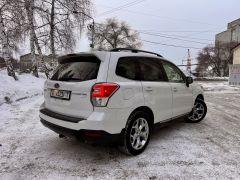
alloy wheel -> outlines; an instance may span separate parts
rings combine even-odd
[[[205,112],[205,110],[203,104],[199,102],[196,102],[194,105],[192,112],[189,114],[188,118],[193,121],[197,121],[201,119]]]
[[[142,118],[138,118],[133,124],[131,128],[130,135],[130,141],[131,145],[135,150],[139,150],[142,149],[147,142],[149,134],[149,128],[148,121],[146,119]]]

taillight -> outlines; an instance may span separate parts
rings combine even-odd
[[[92,93],[91,97],[93,105],[99,107],[106,106],[109,100],[114,93],[119,89],[119,85],[114,83],[98,83],[94,85],[92,89]]]

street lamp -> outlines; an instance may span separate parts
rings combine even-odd
[[[94,31],[95,25],[94,18],[83,12],[79,12],[75,10],[71,12],[73,12],[73,14],[83,14],[83,15],[88,17],[88,18],[92,19],[92,25],[91,23],[88,27],[88,29],[92,31],[92,43],[90,45],[91,48],[94,48],[94,41],[93,43],[94,39]]]

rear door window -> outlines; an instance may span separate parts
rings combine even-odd
[[[144,81],[165,81],[165,77],[163,68],[162,67],[161,63],[159,59],[147,58],[141,58],[140,57],[139,62],[141,73],[141,80]]]
[[[95,57],[72,57],[62,61],[56,70],[54,74],[51,79],[51,80],[60,81],[85,81],[95,79],[97,78],[99,68],[100,64],[100,60],[99,60]]]
[[[118,63],[116,69],[116,75],[129,79],[136,80],[140,79],[138,77],[138,68],[136,60],[134,57],[123,57],[125,58],[120,58],[118,61]]]

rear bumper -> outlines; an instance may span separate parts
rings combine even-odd
[[[41,109],[40,108],[40,113],[41,113],[47,116],[57,119],[64,121],[73,123],[77,123],[84,120],[87,120],[83,118],[78,118],[67,116],[60,114],[57,113],[49,110],[45,108]]]
[[[61,134],[67,136],[76,137],[81,140],[84,141],[93,143],[98,144],[105,144],[117,142],[121,142],[121,139],[123,130],[118,134],[111,134],[105,131],[101,130],[86,130],[88,129],[75,130],[71,129],[56,125],[41,118],[40,119],[41,123],[46,127],[50,129],[59,134]]]
[[[39,114],[40,118],[48,122],[58,126],[77,131],[82,130],[80,129],[95,130],[104,131],[110,134],[118,134],[125,128],[127,120],[132,110],[130,108],[126,109],[111,109],[106,107],[102,108],[95,107],[93,112],[86,117],[87,116],[81,116],[80,112],[78,117],[69,116],[69,112],[68,114],[63,111],[58,110],[60,111],[53,110],[50,108],[46,107],[45,103],[43,103],[40,107],[40,112]]]

